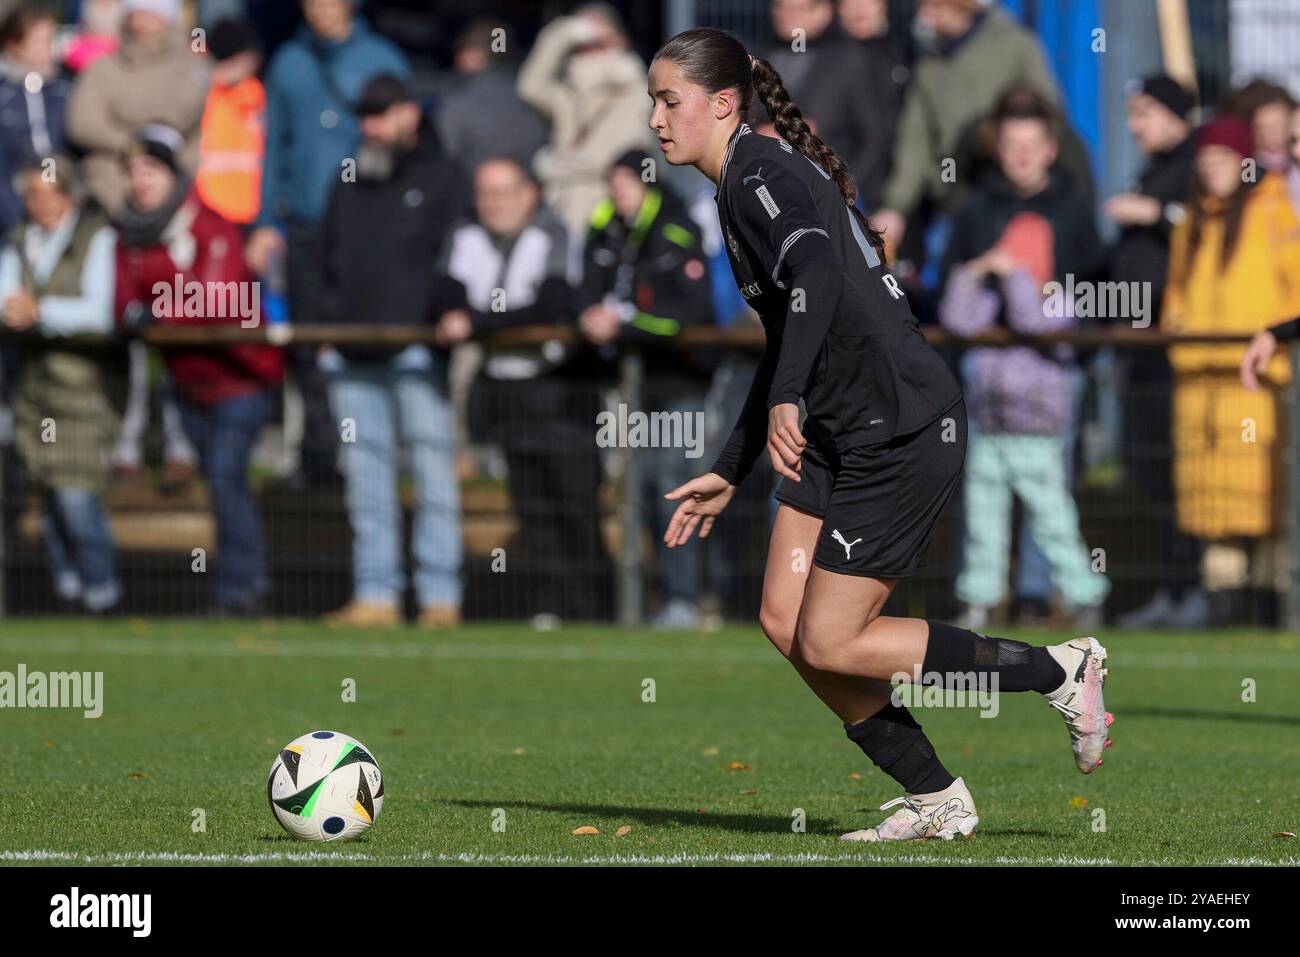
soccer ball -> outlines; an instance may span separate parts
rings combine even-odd
[[[360,742],[345,734],[322,730],[303,735],[284,747],[273,762],[268,782],[268,799],[274,816],[292,837],[309,841],[353,840],[370,828],[382,809],[384,790],[381,772],[374,758]]]

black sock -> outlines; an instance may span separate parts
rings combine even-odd
[[[928,794],[946,789],[955,779],[939,761],[931,744],[919,725],[906,708],[891,702],[877,714],[845,727],[847,736],[857,744],[874,764],[900,784],[908,794]]]
[[[969,679],[957,676],[997,674],[998,678],[997,690],[1010,692],[1035,691],[1045,694],[1055,690],[1065,680],[1065,672],[1045,648],[1010,639],[989,637],[945,623],[929,620],[929,637],[923,665],[925,676],[934,673],[944,676],[945,688]]]

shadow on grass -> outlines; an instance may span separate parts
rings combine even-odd
[[[456,799],[445,802],[463,807],[492,809],[498,807],[537,810],[619,820],[631,819],[645,825],[673,825],[691,827],[706,827],[750,833],[766,833],[789,830],[791,818],[782,816],[738,813],[697,812],[693,809],[635,807],[627,805],[612,805],[527,801],[497,801]],[[813,821],[808,821],[808,830],[813,833],[830,832],[825,824],[819,832]],[[574,827],[591,822],[585,819],[576,821]]]
[[[699,812],[692,809],[639,807],[632,806],[530,801],[500,801],[453,799],[444,803],[475,809],[511,808],[544,811],[577,815],[573,823],[575,827],[601,819],[623,822],[630,820],[649,826],[674,826],[709,828],[746,833],[790,833],[792,818],[788,816],[707,811]],[[829,820],[809,818],[806,823],[806,833],[839,837],[848,828]],[[873,826],[888,815],[874,808],[845,811],[844,818],[865,818],[857,827]],[[1005,831],[999,833],[1052,837],[1048,832],[1025,831]]]

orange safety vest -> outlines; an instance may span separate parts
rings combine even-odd
[[[203,202],[229,221],[238,224],[246,224],[255,220],[260,208],[262,169],[265,147],[265,89],[257,77],[249,77],[232,86],[213,85],[207,99],[201,125],[200,162],[196,185]]]

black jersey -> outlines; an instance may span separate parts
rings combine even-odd
[[[926,342],[898,284],[869,242],[865,230],[828,174],[785,141],[755,133],[742,123],[729,142],[715,199],[734,277],[746,301],[760,315],[768,340],[741,416],[713,471],[738,485],[766,445],[768,409],[777,404],[804,401],[807,413],[803,431],[809,442],[836,454],[917,432],[950,408],[961,396],[959,385],[939,355]]]

